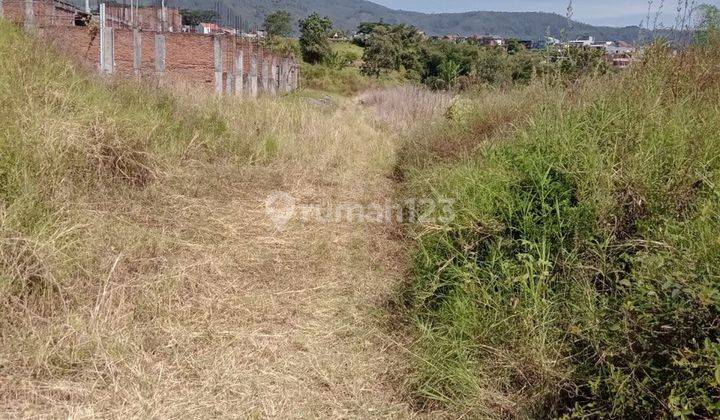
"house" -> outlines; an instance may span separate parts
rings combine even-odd
[[[482,36],[474,35],[472,38],[480,44],[486,46],[490,46],[492,47],[505,45],[505,40],[501,37],[492,35],[488,36]]]
[[[197,33],[208,35],[211,34],[221,33],[222,31],[219,25],[218,25],[214,23],[201,23],[197,25],[196,30]]]
[[[595,42],[595,41],[594,37],[590,36],[586,38],[588,39],[579,39],[567,42],[570,46],[583,47],[591,47]]]
[[[613,55],[632,54],[636,52],[637,50],[635,47],[623,41],[618,41],[612,42],[606,47],[606,53]]]

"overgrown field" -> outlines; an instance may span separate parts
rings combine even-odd
[[[265,200],[273,190],[288,191],[301,198],[318,195],[360,197],[367,193],[365,183],[393,165],[392,140],[354,109],[294,95],[275,100],[246,101],[155,89],[140,84],[103,81],[80,71],[14,26],[0,22],[0,407],[0,416],[95,417],[224,417],[301,416],[376,409],[403,410],[402,402],[394,405],[372,372],[388,366],[364,334],[370,314],[362,290],[375,267],[365,256],[364,231],[299,225],[280,234],[265,213]],[[345,353],[366,355],[346,361]],[[362,331],[350,333],[347,324]]]
[[[405,147],[398,168],[407,195],[456,198],[457,217],[452,223],[418,225],[411,286],[406,296],[419,337],[412,354],[418,355],[411,386],[425,406],[445,405],[478,417],[545,417],[549,416],[634,418],[720,416],[720,93],[720,45],[716,42],[675,55],[660,44],[647,52],[643,63],[624,74],[589,79],[563,87],[537,84],[507,92],[491,92],[471,102],[454,104],[444,125],[420,131]]]

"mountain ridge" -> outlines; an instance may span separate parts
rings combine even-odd
[[[636,41],[640,38],[650,34],[648,30],[635,26],[621,27],[595,26],[570,20],[556,13],[540,12],[508,12],[478,11],[458,13],[425,13],[393,9],[365,0],[222,0],[221,13],[222,23],[233,25],[239,17],[248,26],[260,26],[266,15],[274,10],[288,10],[295,21],[314,12],[327,16],[332,19],[337,28],[350,32],[354,31],[359,23],[381,21],[393,24],[403,23],[415,26],[430,35],[458,34],[463,35],[481,34],[537,40],[547,34],[558,38],[563,34],[569,38],[589,36],[604,40]],[[192,9],[215,10],[215,0],[177,0],[178,7]]]

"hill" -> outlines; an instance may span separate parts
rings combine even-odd
[[[552,13],[532,12],[483,12],[429,14],[391,9],[369,1],[361,0],[240,0],[232,1],[225,0],[221,6],[223,21],[227,23],[234,23],[239,16],[248,25],[260,25],[267,14],[275,10],[288,10],[296,21],[316,11],[331,18],[338,28],[353,32],[359,23],[369,21],[383,21],[389,23],[403,23],[417,26],[430,35],[459,34],[489,34],[526,39],[537,39],[548,33],[558,38],[563,29],[569,37],[574,37],[591,35],[599,39],[634,41],[648,32],[638,27],[600,27],[567,20],[564,16]],[[215,10],[216,1],[212,0],[178,0],[180,8]]]

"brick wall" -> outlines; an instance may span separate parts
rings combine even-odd
[[[60,51],[74,60],[81,66],[94,71],[99,70],[100,52],[100,42],[97,25],[75,26],[75,11],[63,9],[65,5],[51,1],[34,1],[34,21],[37,33],[54,45]],[[215,85],[214,52],[214,36],[194,33],[165,32],[166,46],[166,62],[164,78],[169,82],[179,82],[196,86],[201,89],[213,89]],[[221,35],[221,45],[224,77],[233,73],[235,56],[243,50],[243,72],[247,78],[250,71],[251,61],[254,56],[258,62],[257,73],[259,86],[263,72],[263,65],[274,62],[278,65],[287,57],[274,57],[253,41],[228,35]],[[133,66],[134,58],[132,29],[121,27],[114,27],[114,53],[115,63],[114,72],[120,76],[134,76]],[[155,77],[155,38],[158,32],[148,31],[141,31],[142,68],[141,75],[147,78]],[[4,0],[5,16],[18,23],[24,22],[24,0]],[[293,62],[289,64],[297,71],[297,67]],[[270,78],[273,79],[274,72],[270,71]]]
[[[212,36],[189,33],[164,33],[166,40],[166,77],[170,80],[193,84],[210,89],[214,88],[214,45]],[[76,27],[46,26],[37,30],[61,51],[89,69],[97,69],[99,65],[99,37],[93,27]],[[262,76],[262,63],[267,62],[269,66],[274,57],[250,41],[238,39],[232,36],[222,36],[221,41],[223,60],[223,71],[232,73],[234,58],[239,51],[243,50],[244,62],[244,74],[249,75],[252,55],[256,55],[258,62],[258,76]],[[114,28],[115,56],[115,70],[118,75],[127,76],[133,75],[133,40],[132,29]],[[146,77],[154,77],[155,55],[155,32],[141,32],[142,74]],[[277,64],[285,57],[275,57]]]

